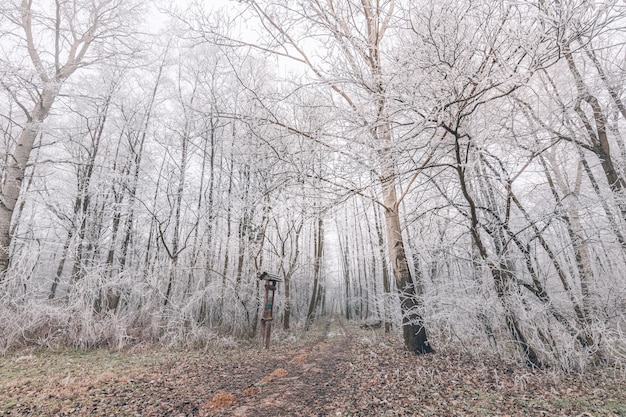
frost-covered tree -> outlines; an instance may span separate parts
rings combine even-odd
[[[133,17],[139,15],[141,2],[116,0],[84,1],[55,0],[35,3],[31,0],[5,2],[1,7],[3,18],[0,22],[0,29],[3,33],[2,54],[3,77],[2,85],[10,99],[22,112],[19,118],[19,127],[11,131],[16,135],[7,146],[7,165],[3,167],[0,194],[0,270],[3,274],[9,266],[9,248],[11,244],[11,224],[17,222],[19,213],[16,209],[32,152],[43,123],[50,113],[67,80],[79,69],[114,58],[123,59],[122,55],[132,51],[134,47],[128,37],[135,31]]]

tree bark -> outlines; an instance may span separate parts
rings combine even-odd
[[[389,305],[389,297],[391,293],[391,286],[388,268],[387,255],[385,252],[384,241],[378,207],[374,204],[373,208],[374,212],[375,227],[378,239],[379,255],[381,260],[382,276],[384,296],[383,305],[383,317],[385,330],[385,334],[391,332],[391,308]]]
[[[18,138],[16,145],[5,171],[6,175],[5,180],[0,189],[0,274],[6,271],[9,266],[9,249],[11,242],[11,226],[14,211],[16,207],[29,158],[42,123],[48,115],[51,108],[58,94],[57,90],[43,89],[40,100],[35,103],[34,107],[28,116],[28,121]]]
[[[395,186],[395,174],[391,172],[381,179],[385,208],[385,221],[388,251],[399,297],[402,315],[403,338],[406,349],[416,354],[422,354],[434,352],[429,343],[421,312],[421,298],[412,279],[402,237],[402,231],[398,209],[398,201]]]
[[[311,297],[309,303],[306,319],[305,330],[308,330],[310,325],[314,321],[315,313],[318,307],[320,290],[320,279],[324,245],[323,246],[324,236],[323,219],[320,215],[314,233],[314,258],[313,285]]]

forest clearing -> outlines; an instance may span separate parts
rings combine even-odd
[[[224,341],[194,349],[134,349],[122,352],[109,352],[105,350],[45,350],[19,351],[0,359],[0,416],[236,416],[263,417],[316,416],[573,416],[581,417],[626,416],[626,380],[623,373],[601,367],[588,370],[585,374],[564,374],[558,371],[538,370],[497,358],[480,358],[470,352],[445,352],[416,356],[404,350],[396,335],[387,335],[381,330],[365,330],[333,320],[325,326],[318,326],[300,340],[279,339],[269,351],[259,350],[255,344],[245,345]]]

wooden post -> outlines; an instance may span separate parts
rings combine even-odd
[[[264,308],[261,320],[261,333],[260,346],[269,349],[272,323],[273,319],[273,310],[275,291],[277,287],[277,283],[281,281],[279,277],[275,275],[264,272],[258,278],[266,281],[265,286]]]

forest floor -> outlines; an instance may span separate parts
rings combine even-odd
[[[251,416],[534,416],[626,416],[626,381],[624,375],[609,369],[597,369],[581,375],[566,375],[557,372],[539,371],[494,360],[476,360],[459,353],[443,352],[422,356],[414,356],[402,350],[398,335],[386,335],[380,330],[365,330],[352,326],[346,327],[336,319],[298,339],[281,338],[267,351],[261,351],[251,344],[220,343],[199,350],[151,349],[111,352],[105,350],[77,351],[32,350],[16,352],[0,357],[0,416]]]

